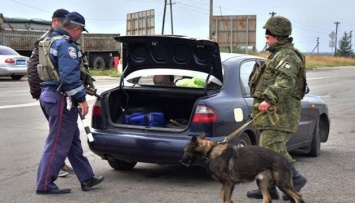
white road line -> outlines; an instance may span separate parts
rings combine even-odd
[[[24,107],[35,106],[39,105],[39,101],[34,102],[30,103],[22,104],[6,105],[0,106],[0,109],[4,109],[15,108]],[[87,102],[88,101],[91,101],[96,99],[96,97],[90,96],[86,97]]]
[[[11,105],[6,105],[0,106],[0,109],[4,109],[13,108],[23,107],[34,106],[39,105],[39,102],[37,101],[35,102],[25,104],[21,104]]]
[[[315,77],[313,78],[307,78],[307,80],[315,80],[320,79],[331,78],[329,77]]]

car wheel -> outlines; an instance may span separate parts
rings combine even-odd
[[[134,168],[134,166],[138,163],[136,162],[126,162],[121,160],[115,159],[110,159],[112,160],[108,160],[109,165],[116,170],[130,170]]]
[[[19,80],[24,76],[22,75],[11,75],[11,78],[14,80]]]
[[[236,145],[239,147],[251,146],[251,141],[247,133],[243,132],[245,133],[242,133],[239,137],[236,142]]]
[[[318,120],[315,126],[313,133],[312,141],[310,147],[310,151],[305,155],[312,157],[318,157],[320,153],[321,144],[320,139],[320,134],[321,130],[319,128],[319,122],[321,122],[322,121]]]

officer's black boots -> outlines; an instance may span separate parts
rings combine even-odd
[[[303,187],[304,187],[307,182],[307,179],[298,172],[294,166],[292,167],[293,175],[293,184],[295,191],[300,192]],[[288,196],[284,194],[283,197],[284,200],[289,200]]]
[[[247,196],[248,198],[263,199],[263,197],[260,190],[258,189],[254,190],[252,190],[247,192]],[[269,191],[270,195],[273,200],[278,200],[279,198],[279,194],[275,185],[272,185],[269,189]]]

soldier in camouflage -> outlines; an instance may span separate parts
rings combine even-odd
[[[300,118],[301,108],[301,100],[304,96],[306,91],[305,58],[298,50],[294,48],[291,35],[292,29],[290,21],[282,16],[273,17],[268,20],[263,28],[266,29],[266,42],[268,46],[267,50],[271,53],[266,62],[252,72],[249,81],[252,96],[254,99],[254,109],[253,116],[260,112],[264,112],[264,114],[253,122],[256,128],[261,131],[259,145],[261,146],[283,154],[289,161],[294,166],[295,161],[287,151],[286,144],[292,134],[297,130]],[[295,190],[299,192],[308,180],[298,172],[293,166],[293,182]],[[263,199],[260,190],[248,191],[247,196],[251,198]],[[274,185],[269,190],[272,199],[279,199],[279,193]],[[289,198],[285,195],[283,199],[287,200]]]

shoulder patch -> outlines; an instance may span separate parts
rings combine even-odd
[[[283,68],[287,69],[291,69],[292,67],[292,65],[290,63],[286,62],[285,62],[283,66]]]
[[[68,50],[69,55],[74,59],[78,58],[77,57],[76,49],[73,47],[69,47]]]

